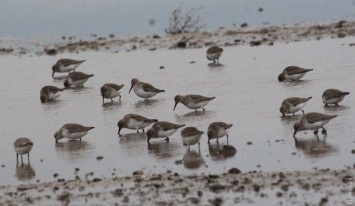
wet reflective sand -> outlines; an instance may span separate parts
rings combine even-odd
[[[75,168],[80,168],[79,176],[91,172],[98,177],[110,177],[114,170],[118,176],[130,175],[134,170],[142,170],[146,173],[156,173],[170,170],[186,174],[198,172],[211,173],[224,172],[232,167],[238,167],[241,171],[260,170],[267,171],[292,170],[309,170],[313,168],[342,168],[353,164],[354,132],[353,107],[355,100],[352,90],[355,86],[353,81],[355,64],[353,48],[348,46],[353,38],[338,39],[280,44],[272,46],[251,47],[247,46],[225,47],[220,61],[223,66],[217,67],[211,66],[205,57],[205,49],[120,52],[116,54],[101,52],[92,52],[52,56],[0,56],[2,67],[0,71],[2,78],[0,89],[2,100],[0,111],[1,138],[0,151],[0,173],[2,174],[1,185],[22,183],[21,175],[26,173],[33,178],[24,178],[29,182],[54,180],[53,174],[58,173],[60,178],[71,179],[75,177]],[[117,133],[117,121],[129,113],[134,113],[151,118],[194,126],[206,132],[209,124],[215,121],[222,121],[233,124],[229,136],[229,144],[237,150],[233,155],[228,151],[222,151],[228,140],[224,137],[220,139],[219,149],[213,139],[209,147],[206,133],[202,137],[199,153],[196,145],[192,146],[189,155],[182,143],[179,130],[167,142],[162,139],[156,139],[147,145],[145,134],[137,133],[133,130],[123,129],[121,138]],[[293,96],[313,96],[304,108],[305,112],[319,112],[339,115],[326,126],[328,133],[325,143],[323,135],[319,133],[319,142],[312,132],[299,132],[297,145],[292,137],[294,124],[302,115],[282,117],[279,108],[283,99]],[[82,88],[74,88],[64,91],[57,101],[40,104],[39,93],[42,86],[49,85],[63,87],[64,79],[51,79],[51,67],[58,58],[87,59],[77,70],[96,75],[86,82]],[[21,172],[22,168],[13,167],[16,163],[15,154],[12,147],[13,140],[21,136],[27,136],[35,143],[30,155],[31,169]],[[96,127],[79,142],[64,139],[55,144],[53,134],[64,124],[70,122]],[[175,94],[197,94],[217,97],[205,107],[206,112],[195,112],[179,104],[173,112]],[[138,78],[166,91],[145,102],[133,93],[128,94],[131,78]],[[295,65],[315,69],[298,82],[278,82],[277,75],[288,65]],[[121,103],[115,98],[113,103],[108,102],[103,105],[99,90],[102,84],[108,82],[126,85],[123,89]],[[352,92],[341,102],[339,107],[324,107],[320,97],[323,91],[329,88],[336,88]],[[175,160],[184,160],[182,165],[175,164]],[[98,161],[97,156],[103,156],[102,160]],[[166,69],[158,69],[163,65]]]

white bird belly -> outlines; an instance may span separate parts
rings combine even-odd
[[[59,71],[62,72],[68,72],[76,69],[80,64],[71,64],[73,65],[66,66],[62,66],[62,64],[59,68]]]
[[[226,130],[222,128],[221,127],[218,131],[217,135],[218,137],[222,137],[228,134],[228,130]]]
[[[302,103],[294,107],[290,107],[289,111],[291,111],[288,113],[294,113],[301,110],[306,104],[306,102],[305,102],[303,103]]]
[[[196,135],[195,135],[187,137],[183,137],[182,140],[184,144],[189,145],[193,145],[199,142],[201,138],[202,134],[198,134]]]
[[[66,129],[63,129],[63,137],[70,139],[76,139],[80,138],[84,136],[88,133],[88,131],[78,132],[72,133],[68,133],[70,132]]]
[[[134,87],[134,91],[136,95],[142,98],[148,98],[152,97],[158,93],[152,92],[146,92],[142,89],[144,88],[140,88],[136,89]]]
[[[209,101],[204,101],[197,103],[198,104],[191,102],[187,103],[185,106],[190,109],[196,109],[201,108],[207,105]]]
[[[72,81],[70,77],[68,81],[70,83],[68,84],[79,86],[77,85],[82,85],[89,79],[85,79],[74,81]]]
[[[316,130],[322,127],[327,124],[330,120],[329,118],[329,120],[325,120],[313,123],[314,124],[311,124],[307,121],[305,121],[304,126],[306,130]]]
[[[344,96],[342,96],[340,97],[328,100],[325,100],[325,98],[322,98],[324,103],[327,104],[336,104],[340,102],[344,99]]]
[[[297,80],[301,78],[306,74],[304,73],[301,73],[292,75],[285,74],[285,78],[289,80]]]
[[[32,146],[29,145],[25,147],[16,148],[14,149],[16,153],[21,155],[26,154],[27,154],[31,151],[32,147]]]
[[[62,92],[52,93],[54,92],[49,92],[48,98],[49,100],[53,100],[57,98],[61,95]]]
[[[175,133],[177,130],[178,129],[171,129],[173,130],[161,131],[163,130],[159,131],[158,132],[158,137],[168,137]]]
[[[207,54],[207,59],[212,60],[213,60],[217,59],[221,56],[222,52],[216,52],[218,53]]]
[[[114,98],[120,95],[120,91],[112,91],[108,93],[105,93],[105,94],[104,98],[109,99]]]
[[[127,128],[130,129],[134,129],[139,130],[137,129],[142,129],[150,125],[152,123],[145,123],[142,121],[138,121],[134,119],[130,119],[127,125]]]

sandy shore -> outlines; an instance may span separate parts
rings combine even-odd
[[[0,186],[0,205],[25,205],[29,204],[40,205],[56,205],[60,204],[67,205],[115,205],[226,205],[233,205],[237,203],[249,204],[286,205],[294,204],[299,205],[346,205],[352,203],[352,196],[354,195],[353,184],[354,169],[350,168],[342,170],[321,170],[265,173],[257,171],[242,173],[236,168],[232,168],[226,173],[216,175],[212,174],[191,175],[183,176],[167,170],[167,173],[146,175],[141,171],[136,171],[134,175],[127,177],[116,177],[107,179],[93,178],[81,179],[66,181],[59,179],[53,182],[14,186]]]
[[[190,48],[199,48],[212,45],[227,46],[248,45],[252,46],[267,45],[271,46],[277,43],[282,43],[302,41],[326,38],[342,38],[355,35],[355,21],[339,21],[339,22],[324,24],[302,24],[282,26],[269,26],[258,28],[251,28],[246,24],[241,27],[225,28],[221,28],[215,31],[201,32],[173,35],[168,34],[164,35],[116,37],[112,34],[107,37],[99,37],[94,34],[92,35],[92,40],[79,40],[75,37],[69,36],[64,36],[53,43],[40,42],[34,41],[27,41],[20,44],[16,44],[5,39],[0,39],[4,46],[0,50],[0,54],[10,54],[21,55],[25,54],[48,55],[54,55],[67,52],[73,53],[87,51],[105,51],[115,53],[125,51],[130,51],[140,49],[146,49],[152,51],[159,49]]]

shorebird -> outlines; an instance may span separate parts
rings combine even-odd
[[[183,143],[184,146],[188,146],[189,149],[190,147],[190,145],[195,145],[197,142],[199,147],[200,146],[200,142],[199,142],[203,133],[204,133],[203,131],[199,131],[196,127],[185,127],[181,132],[182,139]]]
[[[327,134],[327,132],[325,128],[323,126],[328,123],[331,119],[335,118],[338,115],[329,115],[313,112],[312,113],[308,113],[302,116],[302,117],[299,122],[295,123],[294,126],[294,132],[293,137],[296,138],[295,136],[298,131],[309,130],[314,130],[314,134],[317,135],[318,133],[318,129],[322,128],[323,129],[322,132],[323,134]]]
[[[111,102],[113,102],[113,98],[119,96],[119,101],[121,101],[121,97],[120,92],[121,89],[124,85],[125,84],[119,85],[111,83],[107,83],[103,85],[100,90],[101,91],[101,95],[103,98],[103,105],[104,103],[104,99],[111,99]]]
[[[81,142],[81,138],[87,134],[89,130],[93,129],[95,127],[87,127],[79,124],[73,123],[69,123],[64,125],[56,132],[55,131],[54,137],[57,143],[60,139],[65,138],[67,138],[72,140],[79,139]]]
[[[227,144],[228,142],[228,130],[234,125],[232,124],[227,124],[223,122],[214,122],[209,125],[207,134],[208,136],[208,144],[210,140],[211,139],[215,139],[217,138],[216,142],[218,142],[218,140],[220,137],[227,136]]]
[[[18,155],[21,155],[21,163],[23,162],[23,158],[22,155],[28,154],[28,164],[29,162],[29,154],[32,149],[33,145],[34,145],[32,141],[30,139],[23,137],[21,137],[16,139],[13,145],[14,145],[14,149],[16,153],[17,165],[18,163]]]
[[[301,110],[303,113],[304,115],[304,111],[301,109],[307,104],[305,103],[313,97],[302,98],[296,97],[292,97],[284,100],[281,105],[280,109],[279,109],[283,116],[285,116],[285,114],[291,114],[291,112],[294,116],[296,114],[294,113]]]
[[[51,101],[57,99],[66,88],[61,89],[54,86],[45,86],[41,89],[40,94],[40,99],[42,103],[44,103],[48,101]]]
[[[174,99],[175,100],[175,104],[174,109],[174,111],[178,103],[180,103],[184,104],[187,108],[191,109],[195,109],[196,112],[198,110],[196,109],[202,108],[204,112],[205,110],[203,107],[207,105],[211,100],[215,99],[215,97],[206,97],[199,95],[194,95],[190,94],[192,95],[176,95]]]
[[[219,59],[223,51],[223,49],[217,46],[212,46],[209,48],[208,49],[206,53],[206,56],[208,60],[213,60],[213,63],[218,63],[219,61]]]
[[[149,144],[150,139],[153,138],[165,138],[166,141],[169,141],[169,137],[175,133],[178,129],[185,126],[184,124],[182,125],[175,124],[168,122],[156,122],[147,132],[147,137],[148,137],[147,141]]]
[[[296,66],[288,66],[290,67],[286,67],[283,71],[278,77],[278,80],[281,81],[289,80],[291,81],[298,80],[303,77],[306,73],[313,70],[314,69],[306,69]]]
[[[137,96],[142,98],[146,101],[150,98],[161,92],[165,92],[165,90],[161,90],[154,87],[150,84],[143,82],[139,81],[137,78],[133,78],[131,81],[131,87],[129,91],[129,93],[131,92],[132,88]]]
[[[71,74],[70,72],[66,81],[65,79],[64,86],[67,88],[71,86],[72,85],[79,86],[84,84],[89,78],[95,76],[92,74],[87,74],[80,72],[71,72]]]
[[[52,72],[53,70],[52,77],[54,77],[54,72],[63,73],[73,71],[82,63],[86,61],[87,60],[81,60],[63,59],[59,59],[52,67]]]
[[[145,117],[139,115],[133,114],[127,114],[120,120],[119,120],[117,124],[118,128],[118,135],[120,135],[120,132],[122,128],[132,129],[133,130],[137,130],[137,133],[139,133],[139,129],[143,129],[142,130],[144,133],[144,128],[150,125],[155,122],[159,122],[158,121],[157,119],[149,119]]]
[[[337,89],[329,89],[325,90],[322,96],[323,104],[324,102],[325,106],[328,106],[328,104],[335,104],[335,106],[338,106],[338,103],[342,101],[346,95],[351,94],[348,92],[344,92]]]

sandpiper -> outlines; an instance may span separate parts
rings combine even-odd
[[[213,63],[218,63],[220,57],[223,51],[223,49],[217,46],[212,46],[209,48],[208,49],[206,53],[206,56],[208,60],[213,60]]]
[[[294,124],[294,133],[293,137],[296,138],[295,136],[298,131],[309,130],[314,130],[314,134],[317,135],[318,133],[318,129],[320,128],[324,129],[322,131],[323,134],[327,134],[327,132],[325,128],[323,126],[328,123],[331,119],[335,118],[338,115],[329,115],[313,112],[312,113],[308,113],[303,115],[299,122],[298,122]]]
[[[111,99],[111,102],[113,102],[113,98],[119,96],[119,101],[121,101],[121,94],[120,96],[121,91],[120,91],[124,84],[120,85],[115,84],[111,83],[107,83],[103,85],[100,90],[101,91],[101,95],[103,98],[103,105],[104,103],[104,99]]]
[[[203,107],[207,105],[211,100],[215,99],[215,97],[206,97],[199,95],[194,95],[190,94],[192,95],[176,95],[174,99],[175,101],[174,111],[179,102],[183,104],[188,108],[191,109],[195,109],[196,112],[198,110],[196,109],[202,108],[204,112],[205,110]]]
[[[46,103],[45,102],[54,100],[60,96],[61,94],[66,88],[61,89],[54,86],[45,86],[41,89],[40,94],[40,99],[42,103]]]
[[[165,92],[165,90],[161,90],[154,87],[150,84],[143,82],[139,81],[137,78],[133,78],[131,81],[131,87],[129,91],[130,94],[132,87],[136,95],[142,98],[146,101],[150,98],[161,92]]]
[[[75,71],[76,68],[82,63],[86,61],[87,60],[81,60],[63,59],[59,59],[52,67],[52,72],[53,70],[52,77],[54,77],[54,72],[62,73],[66,72]]]
[[[156,122],[147,132],[147,137],[148,137],[147,141],[149,144],[150,139],[153,138],[165,138],[166,141],[169,141],[169,137],[175,133],[178,129],[185,126],[184,124],[182,125],[172,123],[168,122],[163,122],[163,121],[161,122]]]
[[[183,143],[184,146],[188,146],[189,149],[190,147],[190,145],[195,145],[197,142],[199,147],[200,146],[200,142],[199,142],[203,133],[204,133],[203,131],[199,131],[196,127],[185,127],[181,132],[182,139]]]
[[[227,136],[227,144],[228,142],[228,130],[234,125],[232,124],[227,124],[223,122],[214,122],[209,125],[207,134],[208,136],[208,144],[210,140],[210,139],[214,139],[217,138],[216,142],[218,142],[218,140],[220,137]]]
[[[344,92],[337,89],[329,89],[325,90],[322,96],[323,103],[327,106],[329,104],[335,104],[335,106],[338,106],[338,103],[342,101],[346,95],[351,94],[348,92]]]
[[[291,81],[298,80],[303,77],[306,73],[313,70],[314,69],[307,69],[296,66],[288,66],[290,67],[286,67],[283,71],[278,77],[278,80],[281,81],[289,80]]]
[[[296,114],[294,113],[301,110],[303,113],[304,115],[304,111],[301,109],[307,104],[305,103],[313,97],[302,98],[296,97],[292,97],[284,100],[281,105],[280,109],[279,109],[283,116],[285,116],[285,114],[291,114],[291,112],[294,116]]]
[[[63,138],[67,138],[72,140],[79,139],[81,142],[81,138],[87,134],[89,130],[93,129],[95,127],[87,127],[79,124],[73,123],[69,123],[64,125],[54,134],[54,135],[56,142]]]
[[[89,78],[95,76],[92,74],[87,74],[80,72],[71,72],[71,74],[70,72],[66,81],[65,79],[64,86],[67,88],[71,86],[72,85],[79,86],[84,84]]]
[[[155,122],[159,122],[158,121],[157,119],[149,119],[145,117],[139,115],[133,114],[126,114],[122,119],[118,121],[117,125],[119,129],[118,130],[118,135],[120,135],[120,132],[122,128],[132,129],[133,130],[137,130],[137,133],[139,133],[139,128],[140,130],[141,128],[144,133],[144,128],[150,125]]]
[[[22,155],[28,154],[28,163],[29,161],[29,152],[31,151],[34,144],[33,143],[30,139],[23,137],[19,137],[21,138],[17,138],[14,143],[14,149],[16,153],[17,164],[18,162],[18,155],[21,155],[21,162],[23,162],[23,158]]]

